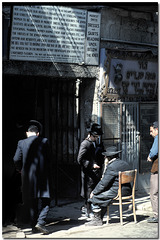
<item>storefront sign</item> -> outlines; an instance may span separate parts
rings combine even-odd
[[[158,78],[158,66],[156,62],[152,62],[147,60],[136,60],[138,61],[132,60],[112,59],[111,61],[111,65],[109,77],[109,93],[116,93],[120,95],[153,95],[155,94],[157,90]]]
[[[11,36],[10,59],[13,60],[38,61],[54,62],[83,63],[97,65],[99,56],[95,50],[96,46],[99,46],[97,42],[98,38],[95,41],[96,45],[91,49],[91,42],[92,41],[88,40],[86,49],[88,53],[85,51],[86,35],[87,10],[81,10],[77,9],[55,6],[14,6],[13,11],[12,31]],[[88,17],[89,20],[87,33],[89,34],[92,30],[92,34],[98,32],[100,27],[100,22],[99,14],[94,13],[94,17],[95,18]],[[93,24],[97,25],[90,29]],[[89,13],[89,16],[93,14],[93,13]],[[85,53],[87,57],[85,59]],[[93,60],[90,58],[94,57]],[[97,20],[96,24],[95,23],[96,19]],[[98,18],[96,17],[98,14]]]

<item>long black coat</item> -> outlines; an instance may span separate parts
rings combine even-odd
[[[94,194],[92,198],[88,200],[90,202],[101,207],[107,207],[114,197],[116,197],[118,193],[119,181],[119,171],[126,171],[131,170],[131,169],[128,163],[124,161],[117,158],[117,159],[112,160],[109,162],[104,174],[103,178],[101,180],[94,189],[93,191],[93,195]],[[125,184],[123,185],[122,186],[122,194],[129,195],[131,194],[131,185],[129,184]]]
[[[99,181],[100,180],[100,176],[99,171],[101,170],[95,169],[93,167],[94,163],[98,163],[96,161],[96,157],[95,153],[96,149],[93,144],[93,142],[88,139],[86,139],[81,143],[80,147],[79,152],[77,159],[78,162],[81,166],[81,196],[87,199],[89,198],[90,193],[94,188]]]
[[[23,201],[26,202],[30,199],[43,197],[48,198],[52,198],[53,196],[52,175],[51,158],[50,147],[49,149],[48,139],[35,136],[29,136],[31,137],[19,141],[15,155],[13,159],[17,169],[21,171],[22,177],[22,191]]]

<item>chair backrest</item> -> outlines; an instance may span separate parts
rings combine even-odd
[[[136,177],[137,173],[137,169],[133,169],[135,170],[124,171],[124,172],[119,171],[119,190],[121,190],[121,185],[127,183],[133,183],[132,188],[132,194],[134,193],[135,189]]]

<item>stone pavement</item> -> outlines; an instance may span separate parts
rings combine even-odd
[[[126,239],[134,238],[159,239],[159,230],[158,223],[147,223],[147,217],[153,216],[149,196],[144,197],[136,198],[136,207],[137,223],[135,224],[133,220],[133,216],[131,207],[123,206],[123,219],[125,225],[121,226],[119,216],[119,211],[118,206],[110,206],[110,222],[107,226],[106,221],[106,216],[104,216],[103,222],[105,223],[101,226],[93,227],[85,226],[85,222],[89,222],[89,219],[81,216],[80,206],[84,205],[82,201],[71,203],[60,207],[56,206],[52,208],[49,212],[47,219],[47,224],[46,226],[49,231],[49,235],[44,235],[40,233],[32,234],[31,228],[27,226],[23,226],[23,228],[18,228],[14,226],[10,225],[3,227],[2,232],[2,237],[6,239],[10,239],[11,238],[15,239],[32,238],[30,239],[39,238],[45,238],[43,239],[52,238],[56,239],[61,238],[66,238],[70,239],[77,238],[104,238],[108,239],[123,238],[128,238]]]

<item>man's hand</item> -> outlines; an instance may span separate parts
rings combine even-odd
[[[99,168],[101,167],[96,164],[93,164],[93,168]]]
[[[92,198],[94,194],[93,195],[93,191],[92,193],[91,191],[90,198]]]
[[[152,162],[152,159],[150,159],[149,155],[147,159],[148,162]]]

